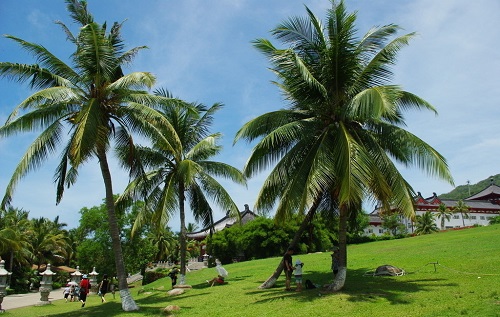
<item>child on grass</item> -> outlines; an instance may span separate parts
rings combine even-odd
[[[295,274],[295,281],[297,286],[296,291],[299,292],[302,290],[302,268],[304,264],[299,260],[301,259],[297,259],[296,262],[294,276]]]

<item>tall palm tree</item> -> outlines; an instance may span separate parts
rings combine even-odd
[[[438,207],[436,211],[437,211],[437,218],[441,220],[441,230],[444,230],[445,228],[445,220],[450,221],[452,214],[451,210],[448,208],[447,208],[445,204],[441,203]]]
[[[106,24],[97,24],[86,8],[86,1],[66,0],[68,10],[71,18],[80,26],[78,35],[74,35],[66,25],[58,21],[75,49],[71,57],[72,66],[58,58],[44,47],[10,35],[6,36],[18,43],[21,47],[34,55],[36,59],[36,64],[22,64],[6,62],[0,62],[0,76],[23,82],[29,81],[31,88],[38,90],[16,107],[9,117],[5,125],[0,128],[0,137],[7,137],[22,132],[43,130],[30,146],[16,168],[8,185],[1,206],[9,205],[16,186],[19,180],[32,170],[38,168],[54,151],[61,150],[61,160],[56,169],[54,178],[57,186],[56,204],[62,199],[65,187],[76,183],[79,167],[93,158],[97,158],[105,187],[105,197],[121,298],[123,310],[128,311],[138,309],[128,289],[117,221],[115,214],[112,181],[108,163],[108,153],[113,140],[119,145],[127,145],[133,148],[134,142],[130,131],[141,131],[143,126],[155,121],[162,122],[163,118],[149,106],[161,99],[143,90],[152,86],[156,80],[152,74],[144,72],[123,73],[122,65],[129,63],[142,47],[138,47],[125,51],[120,34],[121,24],[115,22],[109,31]],[[138,165],[138,169],[131,171],[132,177],[141,172]],[[58,146],[63,142],[67,143],[62,147]],[[168,127],[168,121],[162,124]]]
[[[325,26],[306,6],[307,18],[298,17],[290,18],[272,30],[272,34],[285,44],[286,48],[277,48],[267,39],[256,39],[254,46],[267,56],[277,77],[276,83],[289,103],[285,109],[264,114],[246,123],[238,132],[235,139],[260,140],[254,148],[243,172],[249,177],[274,165],[261,189],[254,210],[271,210],[277,201],[276,215],[277,219],[286,219],[294,212],[302,212],[327,196],[337,204],[339,215],[339,271],[330,290],[340,290],[345,283],[347,259],[346,248],[347,220],[361,210],[362,201],[366,199],[380,201],[385,210],[395,209],[403,215],[413,216],[413,190],[399,172],[394,162],[407,166],[418,166],[432,176],[436,176],[452,183],[452,178],[444,158],[428,144],[404,129],[403,111],[410,109],[437,111],[428,102],[390,83],[392,78],[391,66],[395,63],[398,51],[412,38],[413,33],[397,37],[398,26],[392,24],[372,29],[361,38],[356,38],[356,13],[347,13],[343,2],[332,1],[332,7],[327,12]]]
[[[436,224],[435,221],[433,213],[429,212],[420,215],[416,215],[416,225],[415,234],[418,235],[422,235],[440,231]]]
[[[469,217],[468,210],[469,212],[469,206],[466,204],[465,204],[463,200],[459,200],[456,205],[453,209],[453,213],[458,213],[461,215],[463,223],[463,227],[465,227],[465,219],[468,219]]]
[[[214,177],[220,177],[229,179],[239,184],[246,184],[244,176],[239,170],[225,163],[209,160],[219,154],[222,148],[217,142],[222,135],[219,133],[209,134],[209,129],[213,119],[213,114],[223,106],[217,103],[208,108],[201,104],[194,104],[182,107],[164,103],[160,110],[167,121],[172,123],[173,131],[159,127],[151,131],[152,147],[137,147],[136,152],[138,156],[142,158],[142,164],[148,171],[145,177],[139,177],[131,182],[117,202],[121,203],[141,198],[145,200],[145,207],[134,225],[134,229],[139,227],[147,221],[164,228],[169,219],[175,212],[179,212],[180,218],[180,284],[184,282],[186,267],[186,254],[187,242],[185,218],[185,200],[189,201],[190,209],[196,221],[201,223],[205,226],[213,226],[213,211],[207,199],[212,199],[224,210],[229,210],[233,216],[239,217],[238,208],[224,188]],[[127,147],[118,152],[124,164],[128,164],[126,159],[129,155]],[[169,91],[161,89],[154,92],[161,96],[170,97]]]

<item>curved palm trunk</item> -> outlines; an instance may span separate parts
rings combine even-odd
[[[334,279],[333,283],[327,286],[327,290],[332,292],[341,290],[345,284],[347,273],[347,225],[349,212],[349,208],[345,205],[340,206],[339,225],[339,231],[338,235],[339,243],[339,261],[338,272]]]
[[[120,232],[115,212],[114,199],[113,195],[111,175],[107,160],[106,153],[101,148],[97,154],[104,182],[106,194],[106,198],[105,198],[108,216],[109,228],[114,253],[117,277],[119,290],[122,303],[122,309],[125,311],[134,311],[139,309],[132,297],[128,288],[127,279],[120,238]]]
[[[309,210],[301,225],[295,235],[288,248],[295,248],[303,233],[307,228],[311,221],[320,202],[320,199],[317,199],[313,204]],[[283,270],[284,266],[283,259],[281,259],[280,263],[272,275],[264,282],[257,288],[261,289],[267,289],[273,287]]]
[[[180,272],[180,285],[185,284],[186,264],[186,258],[187,234],[185,224],[185,217],[184,202],[185,198],[184,191],[184,184],[180,182],[179,187],[179,198],[180,220],[181,229],[180,234],[180,263],[181,267]]]

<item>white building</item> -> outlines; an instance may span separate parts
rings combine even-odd
[[[450,220],[445,220],[445,229],[450,229],[466,227],[477,225],[483,226],[488,225],[492,217],[500,216],[500,187],[492,183],[492,184],[480,192],[462,200],[468,207],[468,214],[464,217],[459,213],[453,213]],[[450,199],[440,199],[434,192],[432,197],[426,198],[422,197],[420,191],[415,198],[415,211],[416,215],[421,215],[428,211],[434,214],[437,227],[441,229],[441,219],[437,217],[438,213],[437,210],[440,204],[443,204],[452,212],[458,201]],[[372,235],[379,236],[385,234],[385,230],[382,226],[382,220],[379,214],[380,210],[376,208],[370,215],[370,224],[365,230],[365,235]],[[405,217],[401,217],[401,223],[405,225],[410,234],[414,232],[415,228],[415,223],[410,219]]]

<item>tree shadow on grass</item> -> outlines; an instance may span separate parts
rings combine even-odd
[[[73,311],[61,313],[52,313],[46,316],[57,317],[70,317],[103,316],[111,317],[113,316],[122,315],[124,312],[120,302],[112,302],[108,301],[107,303],[96,305],[87,305],[82,309],[79,304],[75,305],[75,309]],[[131,316],[158,316],[162,307],[140,307],[140,310],[134,314],[134,312],[130,312]]]
[[[457,287],[457,283],[449,283],[447,279],[441,278],[420,278],[414,275],[410,276],[366,276],[365,273],[369,270],[361,269],[355,270],[348,270],[346,283],[343,289],[339,292],[332,293],[326,292],[323,288],[309,289],[304,288],[302,292],[284,291],[284,279],[283,275],[273,288],[269,289],[258,289],[247,292],[247,294],[257,295],[260,293],[262,299],[255,302],[257,304],[263,304],[279,300],[288,297],[292,297],[296,300],[301,301],[308,302],[316,300],[324,296],[335,296],[342,295],[346,300],[354,302],[376,302],[382,298],[388,301],[392,304],[412,304],[412,300],[408,295],[413,293],[425,291],[431,291],[437,288]],[[313,271],[303,275],[303,281],[310,279],[313,283],[322,285],[331,283],[333,274],[322,272]]]

